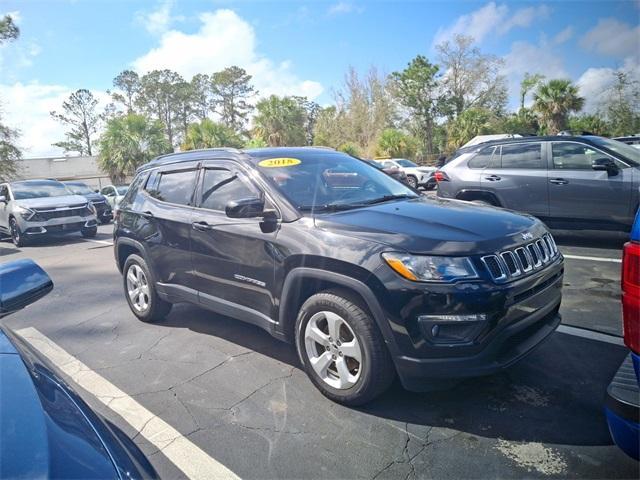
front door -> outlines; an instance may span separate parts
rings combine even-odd
[[[551,146],[553,167],[549,172],[550,213],[553,218],[577,219],[621,223],[628,223],[630,206],[633,169],[610,156],[585,144],[574,142],[552,142]],[[593,170],[592,165],[594,160],[602,157],[611,158],[618,167],[617,171],[611,172]]]
[[[225,311],[224,307],[239,310],[246,315],[242,319],[264,326],[265,322],[274,322],[274,303],[271,293],[274,277],[274,247],[277,231],[262,233],[261,218],[229,218],[224,211],[229,201],[257,197],[264,198],[264,194],[235,162],[211,161],[203,165],[201,172],[197,207],[194,211],[192,230],[192,262],[199,287],[201,303],[214,309]],[[239,316],[238,312],[229,311],[230,315]]]
[[[8,220],[9,200],[10,202],[8,186],[5,184],[0,186],[0,197],[3,196],[5,197],[5,201],[0,203],[0,230],[4,230],[8,231]]]
[[[537,142],[529,142],[525,143],[511,143],[502,145],[494,154],[489,165],[483,170],[481,181],[482,189],[494,193],[503,207],[522,212],[542,217],[548,216],[549,210],[549,204],[547,180],[547,168],[542,149],[542,144]]]

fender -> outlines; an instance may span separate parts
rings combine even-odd
[[[140,242],[129,237],[118,237],[114,244],[114,254],[117,266],[121,274],[123,273],[121,269],[119,258],[119,250],[122,245],[130,246],[136,248],[147,262],[148,267],[153,270],[152,264],[149,260],[149,256],[146,247]]]
[[[390,325],[385,316],[382,308],[375,295],[369,287],[361,281],[339,273],[307,267],[298,267],[291,270],[286,277],[284,282],[280,304],[278,328],[282,335],[286,335],[288,328],[296,322],[297,312],[292,312],[290,306],[298,290],[295,286],[301,281],[312,279],[327,281],[346,288],[359,294],[365,302],[375,321],[382,335],[391,355],[395,359],[400,353],[392,333]]]
[[[464,189],[455,194],[457,195],[454,197],[459,200],[482,200],[490,202],[495,206],[501,207],[503,205],[501,203],[495,194],[484,190],[472,190]]]

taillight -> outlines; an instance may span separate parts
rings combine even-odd
[[[439,171],[434,172],[434,175],[433,175],[437,183],[438,182],[448,181],[450,180],[447,174],[443,171],[437,170]]]
[[[640,353],[640,243],[629,242],[624,245],[622,267],[622,278],[621,282],[622,294],[624,336],[625,344],[636,353]]]

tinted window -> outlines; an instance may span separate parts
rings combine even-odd
[[[401,160],[397,160],[397,162],[400,166],[410,168],[418,167],[418,165],[411,161],[406,159],[399,159]]]
[[[245,198],[256,197],[258,193],[251,189],[239,175],[228,170],[220,169],[206,169],[204,173],[201,207],[213,210],[224,211],[228,202],[232,200],[237,200]]]
[[[501,168],[518,169],[537,169],[544,168],[541,153],[541,143],[528,143],[526,144],[511,144],[502,146],[501,155]]]
[[[191,202],[194,188],[196,175],[196,170],[185,170],[187,171],[165,172],[161,173],[157,189],[148,193],[158,199],[165,202],[184,205],[191,205]]]
[[[77,182],[79,183],[64,183],[67,187],[73,194],[84,195],[90,194],[94,193],[92,189],[87,186],[86,184]]]
[[[491,147],[487,147],[481,150],[467,163],[470,168],[479,168],[477,169],[485,168],[488,166],[495,149],[492,145]]]
[[[6,200],[10,200],[9,199],[8,187],[6,185],[2,185],[1,187],[0,185],[0,196],[4,196]]]
[[[552,148],[553,164],[555,169],[570,169],[574,170],[579,169],[590,170],[594,159],[605,155],[583,144],[573,143],[553,143]]]
[[[101,194],[111,197],[114,196],[114,189],[113,191],[112,187],[105,187],[101,190]]]

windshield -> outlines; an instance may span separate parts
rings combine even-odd
[[[68,183],[66,184],[65,184],[68,190],[75,194],[81,195],[85,195],[94,193],[86,184],[80,183]]]
[[[418,167],[418,165],[411,161],[406,159],[397,159],[399,160],[395,160],[400,166],[405,167],[411,168],[414,167]]]
[[[330,154],[304,154],[295,159],[266,159],[258,162],[258,167],[263,174],[274,183],[279,191],[301,211],[316,211],[355,208],[378,202],[407,197],[419,197],[416,193],[399,182],[365,162],[340,153]],[[270,166],[276,160],[289,160],[289,165],[276,167]]]
[[[115,187],[117,191],[118,195],[124,196],[127,192],[129,187],[127,185],[123,186],[119,186]]]
[[[589,139],[595,144],[604,147],[623,156],[623,157],[636,163],[640,163],[640,151],[637,149],[627,144],[617,140],[613,140],[601,137],[594,136]]]
[[[15,182],[11,184],[11,190],[15,199],[17,200],[37,198],[48,197],[54,197],[70,195],[69,191],[62,183],[53,181],[29,181],[27,182]]]

